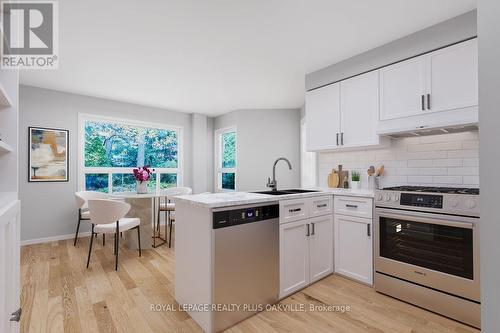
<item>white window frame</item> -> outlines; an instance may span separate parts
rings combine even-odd
[[[153,123],[129,119],[125,119],[82,113],[78,113],[78,189],[81,191],[85,190],[85,174],[108,174],[108,193],[113,193],[112,174],[132,174],[135,167],[85,167],[85,122],[88,121],[116,123],[132,126],[170,130],[177,132],[178,164],[177,168],[153,168],[156,181],[156,191],[160,190],[160,184],[161,174],[173,173],[177,175],[177,186],[183,186],[183,169],[184,164],[183,155],[184,150],[183,143],[183,127],[179,126],[173,126],[165,124]]]
[[[217,129],[214,136],[215,140],[215,188],[216,192],[232,192],[237,191],[238,185],[237,179],[238,179],[237,169],[238,165],[238,134],[236,126],[229,126],[221,129]],[[236,168],[222,168],[222,135],[231,132],[235,132],[236,139],[235,152],[235,156]],[[222,189],[222,173],[235,173],[235,189]]]

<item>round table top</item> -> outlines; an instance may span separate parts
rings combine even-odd
[[[164,197],[172,195],[172,194],[167,191],[163,191],[159,190],[161,191],[152,191],[147,193],[141,194],[136,193],[138,192],[115,192],[110,195],[110,197],[127,198],[138,198],[136,199],[145,198],[151,198]]]

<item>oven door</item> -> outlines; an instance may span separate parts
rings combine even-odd
[[[375,233],[374,256],[375,271],[478,302],[480,301],[479,273],[479,219],[438,214],[380,208],[375,208]]]

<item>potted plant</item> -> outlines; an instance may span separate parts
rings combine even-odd
[[[360,173],[356,171],[353,171],[351,174],[351,187],[353,190],[357,190],[359,189],[360,177]]]
[[[144,194],[148,192],[147,185],[147,183],[151,176],[152,171],[146,166],[138,168],[134,169],[133,168],[133,173],[136,180],[136,190],[138,194]]]

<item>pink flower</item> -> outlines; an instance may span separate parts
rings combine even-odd
[[[141,182],[149,180],[152,172],[147,166],[143,166],[145,167],[141,167],[134,169],[133,168],[133,173],[136,180]]]

